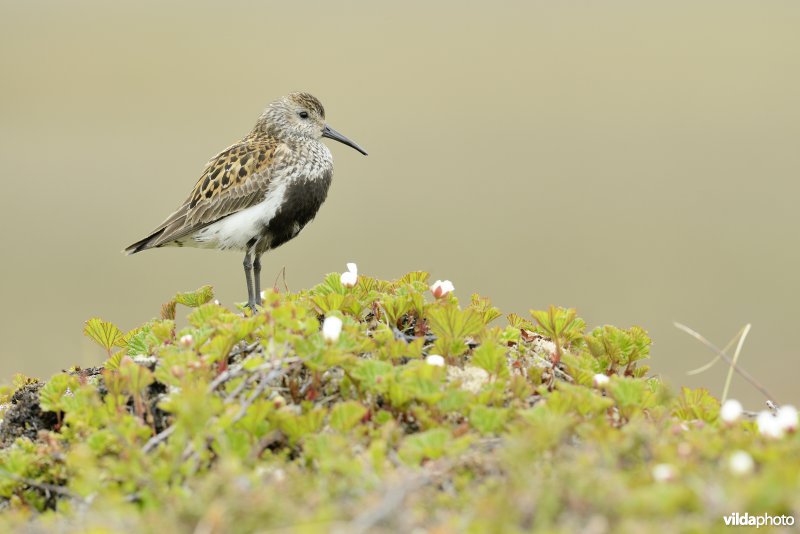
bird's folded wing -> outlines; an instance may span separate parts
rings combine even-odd
[[[154,239],[147,243],[147,248],[163,245],[191,234],[214,222],[234,213],[257,204],[263,200],[269,185],[281,164],[284,148],[273,139],[257,140],[245,140],[226,149],[212,159],[207,165],[192,192],[182,206],[162,223],[151,235]]]

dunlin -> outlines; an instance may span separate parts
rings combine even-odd
[[[192,191],[183,204],[149,235],[125,249],[127,254],[164,246],[181,246],[240,251],[245,253],[244,266],[248,295],[248,306],[252,309],[261,304],[260,289],[261,256],[295,237],[314,217],[327,195],[333,173],[332,153],[320,140],[325,137],[341,142],[366,155],[363,149],[325,123],[325,111],[319,100],[307,93],[298,92],[290,94],[271,103],[259,118],[254,128],[244,139],[221,152],[210,160]]]

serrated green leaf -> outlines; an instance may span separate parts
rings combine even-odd
[[[484,325],[487,325],[494,320],[502,316],[502,314],[498,308],[492,306],[489,298],[483,297],[477,294],[472,294],[469,308],[475,310],[482,318]]]
[[[194,291],[182,293],[177,293],[174,300],[178,303],[189,307],[196,308],[201,306],[207,303],[213,299],[213,289],[211,285],[206,285]]]
[[[492,340],[488,340],[483,343],[473,352],[472,363],[488,372],[490,375],[501,378],[508,378],[509,372],[506,356],[506,348]]]
[[[472,408],[469,416],[470,424],[482,434],[496,434],[502,431],[507,423],[509,413],[508,409],[491,407],[479,405]]]
[[[361,360],[357,366],[351,372],[351,376],[360,382],[365,387],[369,389],[375,388],[380,382],[385,383],[386,378],[393,372],[393,366],[387,362],[375,360]]]
[[[78,387],[78,380],[73,376],[62,373],[54,376],[42,387],[39,393],[39,402],[41,409],[45,411],[55,412],[64,411],[63,398],[72,390]]]
[[[413,271],[404,275],[397,281],[401,284],[412,284],[418,282],[423,284],[427,284],[429,277],[429,273],[424,271]]]
[[[132,337],[133,337],[143,330],[143,327],[138,327],[131,330],[126,333],[122,337],[115,345],[122,348],[127,348],[128,344]]]
[[[124,355],[125,357],[124,351],[118,351],[111,356],[104,362],[103,367],[109,370],[118,370],[121,361]]]
[[[108,351],[123,340],[124,336],[123,332],[114,324],[95,317],[86,321],[83,333],[92,339],[102,347]]]
[[[346,432],[356,426],[367,413],[368,409],[356,401],[348,401],[337,404],[331,411],[330,418],[330,423],[331,427],[340,432]]]
[[[470,336],[475,336],[483,329],[484,325],[480,315],[471,309],[461,310],[457,307],[448,303],[441,306],[432,307],[427,310],[427,317],[431,329],[436,336],[452,339],[463,339]]]
[[[154,382],[153,372],[127,357],[120,362],[118,373],[126,382],[131,393],[139,393],[145,390],[148,386]]]

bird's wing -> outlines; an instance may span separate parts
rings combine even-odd
[[[259,203],[263,200],[276,169],[280,166],[286,149],[273,139],[254,140],[247,139],[226,149],[213,158],[206,166],[200,178],[185,202],[147,237],[127,248],[128,254],[164,245],[191,234],[224,217]]]

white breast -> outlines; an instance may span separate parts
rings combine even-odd
[[[200,230],[191,236],[185,245],[203,248],[228,249],[245,250],[247,242],[255,236],[260,235],[281,206],[285,196],[288,180],[282,180],[269,189],[263,201],[255,205],[228,216]]]
[[[264,198],[260,203],[230,215],[180,240],[180,246],[185,246],[201,248],[246,250],[248,241],[257,236],[261,236],[284,202],[287,189],[294,181],[302,177],[307,180],[324,176],[333,166],[332,156],[327,146],[317,140],[306,146],[307,153],[301,158],[297,158],[294,163],[285,166],[273,176],[273,181]]]

